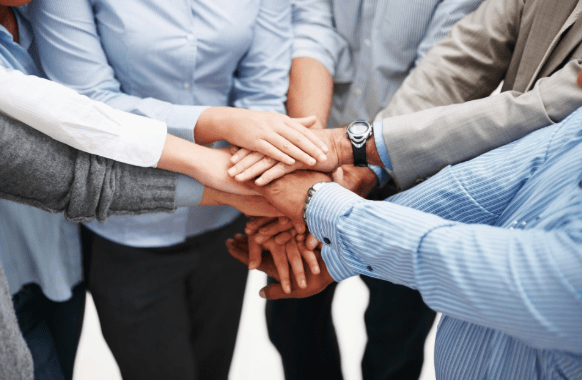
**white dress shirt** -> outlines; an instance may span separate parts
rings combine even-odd
[[[167,123],[114,109],[105,104],[93,100],[57,83],[31,75],[26,75],[19,71],[7,69],[0,65],[0,112],[19,120],[55,139],[77,149],[125,163],[145,167],[156,166],[161,156],[167,133]]]

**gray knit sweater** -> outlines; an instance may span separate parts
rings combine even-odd
[[[49,212],[58,213],[63,212],[68,220],[76,222],[87,222],[95,218],[101,221],[114,214],[126,215],[159,212],[172,212],[175,208],[176,174],[156,169],[135,167],[84,153],[58,142],[19,122],[0,114],[0,198],[6,199],[40,208]],[[0,266],[0,380],[33,380],[32,358],[18,327],[4,273]]]

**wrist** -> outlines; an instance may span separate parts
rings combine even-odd
[[[194,141],[198,144],[203,145],[226,139],[224,130],[228,127],[229,123],[232,118],[231,116],[232,110],[230,107],[209,107],[202,112],[199,117],[194,129]]]
[[[352,165],[354,161],[353,153],[352,149],[352,145],[346,133],[346,127],[334,129],[334,135],[332,140],[333,142],[338,161],[338,167],[345,165]]]

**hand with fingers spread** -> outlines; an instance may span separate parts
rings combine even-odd
[[[274,300],[288,298],[304,298],[319,293],[334,281],[329,273],[319,251],[314,252],[318,265],[321,269],[320,274],[314,274],[310,271],[304,272],[306,284],[305,288],[300,286],[293,272],[290,272],[288,281],[289,287],[286,291],[274,260],[273,254],[264,256],[258,269],[264,272],[280,283],[266,286],[260,292],[261,297]],[[247,266],[250,260],[249,241],[247,237],[242,235],[238,235],[233,239],[229,239],[226,244],[231,255]]]
[[[291,118],[285,115],[272,112],[250,110],[228,107],[210,107],[203,111],[196,124],[194,131],[195,142],[199,144],[205,144],[221,140],[225,140],[235,145],[264,155],[278,161],[291,165],[297,161],[303,163],[309,167],[314,165],[318,162],[325,162],[327,158],[328,147],[308,128],[319,122],[314,116],[303,118]]]

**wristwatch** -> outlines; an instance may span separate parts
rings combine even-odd
[[[330,182],[318,182],[314,184],[313,184],[308,191],[307,194],[303,208],[302,217],[305,224],[307,227],[307,209],[310,202],[317,190],[319,190],[321,187]]]
[[[373,130],[372,126],[369,122],[362,120],[358,120],[348,124],[346,131],[348,138],[351,142],[354,156],[354,166],[360,167],[364,167],[368,166],[366,156],[366,142],[373,134]]]

